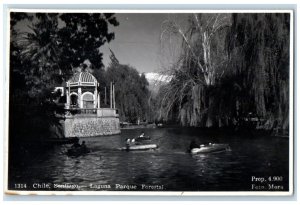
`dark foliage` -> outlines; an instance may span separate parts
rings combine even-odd
[[[176,117],[182,125],[207,127],[234,126],[253,124],[257,128],[281,130],[288,128],[289,110],[289,76],[290,42],[290,14],[276,13],[240,14],[232,14],[230,22],[220,22],[227,25],[225,29],[216,30],[212,35],[212,40],[205,44],[201,32],[207,32],[201,26],[205,22],[212,22],[207,20],[206,14],[199,16],[194,15],[195,18],[190,18],[189,27],[184,37],[182,30],[183,42],[182,50],[183,52],[178,65],[171,74],[173,78],[169,84],[161,89],[160,94],[162,113],[168,119]],[[207,56],[211,59],[210,68],[210,73],[203,72],[201,66]],[[202,56],[209,47],[209,55]],[[203,81],[208,77],[213,79],[209,81]]]
[[[53,93],[54,87],[62,85],[73,73],[73,69],[77,67],[87,59],[92,63],[91,68],[102,68],[102,54],[98,49],[103,45],[113,40],[114,36],[108,29],[109,24],[116,26],[119,24],[113,14],[94,14],[70,13],[66,14],[50,13],[29,13],[11,12],[11,19],[10,65],[10,131],[11,136],[25,137],[50,137],[49,127],[59,125],[60,115],[63,111],[63,103],[59,104],[55,103],[60,93]],[[24,25],[18,27],[18,23]]]
[[[137,70],[127,65],[117,64],[119,65],[112,65],[107,69],[106,74],[106,79],[109,81],[114,82],[115,86],[116,106],[119,110],[120,118],[121,121],[125,121],[133,123],[140,121],[147,121],[148,102],[150,94],[148,88],[148,82],[143,74],[140,76]]]

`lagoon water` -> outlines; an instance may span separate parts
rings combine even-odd
[[[44,153],[31,157],[21,166],[11,167],[10,172],[10,181],[9,185],[11,189],[16,189],[16,183],[26,183],[27,190],[77,190],[98,191],[102,190],[113,191],[117,190],[144,191],[224,191],[277,191],[288,190],[289,172],[289,139],[280,137],[258,136],[254,134],[240,135],[207,132],[197,129],[163,128],[159,129],[143,129],[122,130],[121,135],[95,137],[80,139],[85,141],[92,152],[78,157],[69,157],[65,153],[69,145],[57,146]],[[147,136],[151,136],[152,142],[160,145],[157,150],[127,152],[118,150],[125,144],[125,139],[137,137],[143,130]],[[192,155],[186,152],[192,139],[199,143],[208,142],[226,143],[230,145],[231,151],[207,154]],[[256,178],[262,178],[267,181],[261,182]]]

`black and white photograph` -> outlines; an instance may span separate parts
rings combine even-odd
[[[206,195],[293,195],[293,105],[293,17],[293,10],[205,10],[177,11],[171,10],[149,11],[89,10],[24,10],[12,9],[9,13],[9,54],[9,82],[7,112],[7,143],[6,182],[5,193],[10,194],[30,193],[53,194],[86,194],[97,195],[123,193],[131,195],[147,194],[154,195]]]

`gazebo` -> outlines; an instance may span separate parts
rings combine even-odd
[[[119,118],[118,112],[115,106],[115,96],[114,85],[111,81],[110,86],[110,108],[100,108],[100,99],[99,84],[96,78],[92,74],[87,71],[82,71],[80,72],[76,72],[70,80],[66,82],[65,93],[66,93],[66,97],[64,127],[64,133],[65,137],[86,137],[117,134],[120,133]],[[106,95],[106,87],[105,90],[105,97]]]
[[[82,71],[84,72],[77,72],[66,84],[66,107],[67,109],[74,108],[87,109],[100,108],[100,96],[98,92],[98,88],[99,84],[95,77],[90,73],[86,71]]]

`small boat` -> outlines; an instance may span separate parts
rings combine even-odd
[[[90,150],[85,147],[79,147],[75,148],[72,148],[68,149],[67,154],[69,156],[78,156],[86,154],[90,152]]]
[[[157,128],[163,128],[165,126],[161,123],[159,123],[158,125],[157,123]]]
[[[130,151],[145,150],[149,150],[158,148],[159,147],[155,144],[145,144],[141,145],[132,145],[124,147],[123,147],[120,149],[126,151]]]
[[[209,153],[220,152],[230,150],[230,148],[228,144],[214,144],[210,143],[207,145],[200,145],[200,147],[198,148],[194,148],[189,151],[193,154],[204,153]]]

